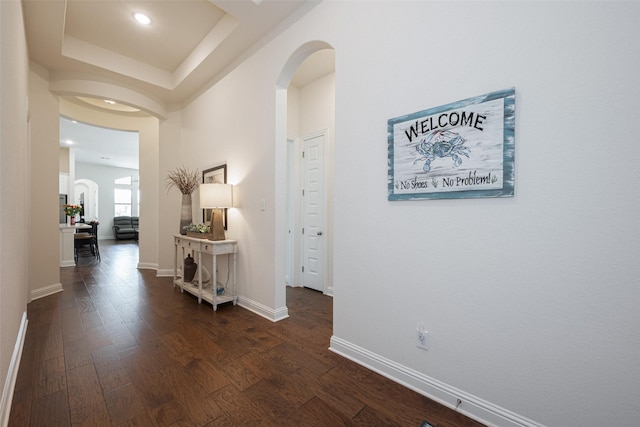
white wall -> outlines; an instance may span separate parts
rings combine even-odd
[[[274,151],[272,140],[275,133],[273,118],[273,85],[265,85],[262,79],[269,79],[254,68],[256,64],[250,59],[182,111],[182,153],[185,165],[202,170],[224,163],[228,166],[228,182],[234,185],[234,209],[228,210],[228,223],[227,238],[238,239],[238,291],[243,298],[274,309],[275,301],[273,279],[274,274],[273,251],[274,232],[273,228],[274,214],[274,173],[273,169]],[[265,212],[260,210],[260,199],[267,200]],[[275,83],[275,75],[270,80]]]
[[[29,73],[29,95],[31,119],[30,176],[30,185],[29,190],[32,216],[30,220],[30,241],[29,258],[37,261],[38,268],[30,269],[30,290],[32,295],[47,295],[46,289],[60,290],[59,221],[59,109],[58,99],[48,91],[47,72],[33,63]]]
[[[191,167],[191,163],[185,163],[183,159],[184,145],[182,141],[181,120],[181,112],[170,112],[165,120],[160,123],[159,136],[159,148],[158,177],[159,187],[158,210],[160,214],[158,230],[158,262],[160,267],[158,274],[172,277],[174,273],[174,263],[175,259],[173,235],[180,232],[180,225],[181,195],[180,191],[174,188],[166,190],[166,179],[168,171],[183,165]]]
[[[188,164],[205,168],[210,163],[227,162],[239,205],[230,218],[230,235],[239,239],[239,281],[241,296],[274,308],[280,246],[274,245],[280,192],[273,189],[282,150],[275,148],[275,83],[289,56],[304,42],[323,40],[336,49],[336,118],[334,194],[334,347],[365,363],[380,362],[377,368],[398,379],[404,374],[421,380],[413,386],[433,395],[433,383],[443,386],[448,405],[462,398],[460,409],[502,425],[635,425],[639,419],[640,367],[636,360],[640,351],[637,247],[640,237],[636,224],[640,202],[635,184],[640,178],[640,147],[634,141],[634,111],[640,90],[636,74],[640,61],[639,3],[519,2],[368,2],[323,2],[184,109],[182,117]],[[512,86],[516,87],[516,194],[514,198],[387,202],[387,119]],[[430,351],[417,350],[415,328],[422,321],[431,334]],[[268,209],[261,213],[257,202],[265,197]]]
[[[28,100],[28,64],[21,3],[17,1],[1,1],[0,6],[0,193],[0,277],[0,382],[2,389],[0,402],[0,424],[7,424],[18,365],[19,351],[13,350],[23,342],[26,327],[25,319],[28,297],[28,268],[29,263],[28,242],[30,215],[29,183]]]
[[[629,115],[636,105],[640,88],[635,71],[639,65],[639,4],[601,3],[535,3],[447,4],[443,2],[405,6],[385,4],[358,13],[371,28],[385,28],[385,32],[367,32],[366,39],[346,37],[338,43],[336,177],[335,335],[478,397],[547,425],[634,425],[640,417],[638,407],[640,366],[635,360],[640,351],[638,325],[638,229],[634,227],[640,205],[633,183],[639,176],[640,146],[631,142],[635,127]],[[386,201],[386,119],[511,86],[516,86],[516,195],[513,199],[432,201],[392,203]],[[417,322],[423,322],[432,335],[432,349],[427,353],[414,348]],[[387,34],[404,34],[398,41]],[[340,16],[354,16],[347,10]]]
[[[300,90],[297,86],[290,85],[287,91],[287,132],[290,137],[294,138],[300,135],[300,129],[299,131],[300,123]]]
[[[299,135],[306,135],[324,129],[329,130],[331,135],[335,134],[334,130],[335,122],[335,73],[332,73],[315,80],[311,82],[299,89]],[[330,138],[331,142],[334,139]]]

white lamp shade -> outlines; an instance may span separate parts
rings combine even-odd
[[[199,185],[199,193],[200,207],[204,209],[213,208],[229,208],[233,207],[232,186],[231,184],[212,183],[204,183]]]

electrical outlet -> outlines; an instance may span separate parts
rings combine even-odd
[[[417,336],[418,340],[417,347],[428,351],[429,343],[429,332],[424,329],[424,325],[420,324],[417,329]]]

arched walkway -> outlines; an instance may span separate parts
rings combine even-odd
[[[311,41],[301,46],[294,51],[284,65],[276,84],[276,154],[275,165],[276,183],[275,196],[276,200],[275,247],[275,305],[277,313],[282,313],[282,318],[286,317],[286,295],[287,269],[296,264],[291,262],[291,256],[297,257],[300,253],[290,241],[292,237],[288,230],[291,216],[291,202],[288,198],[290,180],[295,179],[289,159],[291,136],[288,129],[287,117],[288,113],[288,94],[289,86],[296,72],[303,63],[307,59],[316,52],[327,49],[334,49],[328,43],[321,41]],[[298,137],[302,135],[294,135]]]

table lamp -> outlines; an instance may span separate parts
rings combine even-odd
[[[199,185],[199,193],[200,207],[203,209],[212,209],[211,218],[210,231],[212,234],[212,241],[225,240],[225,235],[222,216],[223,214],[223,208],[228,208],[233,207],[232,184],[210,183],[204,183]]]

